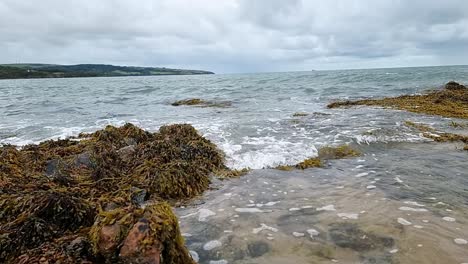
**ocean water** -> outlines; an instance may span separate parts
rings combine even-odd
[[[163,124],[190,123],[225,152],[228,165],[233,168],[252,168],[251,172],[243,178],[214,183],[213,189],[192,203],[176,209],[189,249],[196,253],[201,263],[468,263],[468,168],[468,153],[460,150],[458,144],[437,144],[423,137],[420,132],[405,126],[404,121],[422,122],[443,131],[467,134],[468,130],[449,126],[450,121],[467,122],[462,120],[410,113],[403,111],[364,107],[345,109],[327,109],[326,105],[335,100],[415,94],[439,87],[452,80],[468,84],[468,66],[436,67],[250,74],[182,76],[56,79],[14,80],[0,80],[0,142],[21,145],[54,138],[62,138],[100,129],[109,124],[118,125],[130,122],[154,132]],[[319,147],[350,144],[364,152],[362,157],[329,162],[326,167],[287,172],[270,169],[278,165],[293,164],[316,155]],[[170,105],[174,100],[200,98],[217,102],[231,101],[231,106],[223,108],[175,107]],[[295,112],[306,112],[309,116],[293,117]],[[375,240],[370,247],[366,242],[371,238]]]

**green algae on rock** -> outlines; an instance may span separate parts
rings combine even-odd
[[[239,174],[229,170],[224,164],[224,156],[213,143],[199,135],[193,127],[185,124],[164,126],[156,133],[147,132],[131,124],[120,127],[109,126],[94,133],[81,134],[76,138],[43,142],[37,145],[27,145],[20,149],[10,145],[0,146],[0,263],[34,263],[41,259],[54,263],[193,263],[186,249],[178,228],[178,222],[170,207],[165,201],[178,202],[199,195],[209,187],[210,175],[223,174]]]
[[[398,109],[418,113],[448,117],[468,119],[468,88],[455,82],[450,82],[446,84],[444,89],[431,91],[425,94],[417,95],[404,95],[392,98],[372,99],[366,99],[354,101],[344,101],[331,103],[326,107],[331,108],[346,107],[362,105],[373,106],[378,106]]]

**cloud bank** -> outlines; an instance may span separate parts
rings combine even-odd
[[[289,0],[196,0],[146,0],[134,1],[112,0],[71,0],[65,1],[53,0],[31,1],[1,0],[0,5],[0,63],[19,62],[36,62],[69,64],[82,63],[104,63],[126,65],[159,66],[202,69],[223,72],[291,71],[298,70],[464,64],[468,64],[468,1],[460,0],[412,0],[375,1],[367,0],[331,0],[327,1]]]

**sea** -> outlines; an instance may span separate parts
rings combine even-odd
[[[358,107],[328,110],[327,104],[334,101],[416,94],[440,88],[450,80],[468,84],[468,66],[445,66],[438,67],[401,68],[271,73],[128,77],[0,80],[0,144],[22,145],[72,136],[101,129],[108,125],[122,125],[129,122],[150,131],[157,131],[162,124],[191,123],[201,134],[212,141],[225,153],[227,166],[234,169],[251,168],[250,172],[243,177],[221,181],[214,179],[210,191],[189,203],[175,208],[188,249],[199,263],[219,264],[232,263],[468,263],[468,152],[459,144],[440,144],[424,137],[420,131],[405,125],[406,121],[430,125],[439,131],[468,134],[468,127],[452,127],[451,122],[468,125],[468,121],[373,107]],[[328,161],[324,167],[303,170],[283,171],[273,169],[279,165],[291,165],[317,155],[318,148],[337,145],[349,144],[363,153],[360,157]],[[173,101],[197,97],[212,102],[229,103],[224,107],[171,106]],[[307,113],[299,117],[294,113]]]

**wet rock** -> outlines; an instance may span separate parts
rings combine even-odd
[[[450,90],[463,90],[468,88],[466,87],[465,86],[453,81],[448,82],[445,86],[445,89]]]
[[[119,149],[117,152],[120,156],[120,158],[124,161],[130,161],[132,158],[135,152],[135,147],[134,145],[130,145]]]
[[[74,258],[78,259],[87,256],[91,255],[92,250],[91,249],[91,245],[88,239],[83,237],[77,237],[68,244],[65,249],[66,254],[73,257]]]
[[[248,250],[249,254],[252,258],[256,258],[262,256],[270,251],[270,245],[267,243],[263,241],[255,241],[248,244]]]
[[[88,152],[83,152],[85,153],[78,154],[76,157],[74,162],[75,166],[79,167],[82,166],[86,167],[91,168],[93,164],[92,165],[91,154]]]
[[[51,180],[63,186],[68,186],[72,185],[76,182],[75,181],[70,175],[69,171],[69,167],[63,160],[59,159],[53,159],[46,162],[45,175]]]
[[[118,245],[122,230],[121,231],[121,227],[119,224],[115,223],[115,224],[104,226],[101,229],[99,233],[98,245],[97,245],[99,252],[103,255],[112,254],[116,249]]]
[[[398,263],[397,261],[396,263],[392,257],[391,253],[381,253],[383,254],[379,254],[371,255],[361,256],[361,263],[364,264],[394,264]]]
[[[133,204],[140,206],[145,202],[147,196],[147,192],[146,190],[135,187],[131,187],[131,199]]]
[[[142,218],[132,227],[124,241],[121,249],[120,250],[120,257],[125,263],[140,264],[160,264],[161,245],[162,246],[160,242],[154,239],[149,239],[150,233],[150,229],[149,222],[146,218]],[[150,245],[147,241],[151,241]]]
[[[345,248],[349,248],[359,252],[362,252],[390,247],[394,246],[394,239],[390,237],[379,236],[370,232],[366,232],[360,229],[357,224],[345,223],[335,223],[330,226],[329,233],[331,239],[337,246]]]

